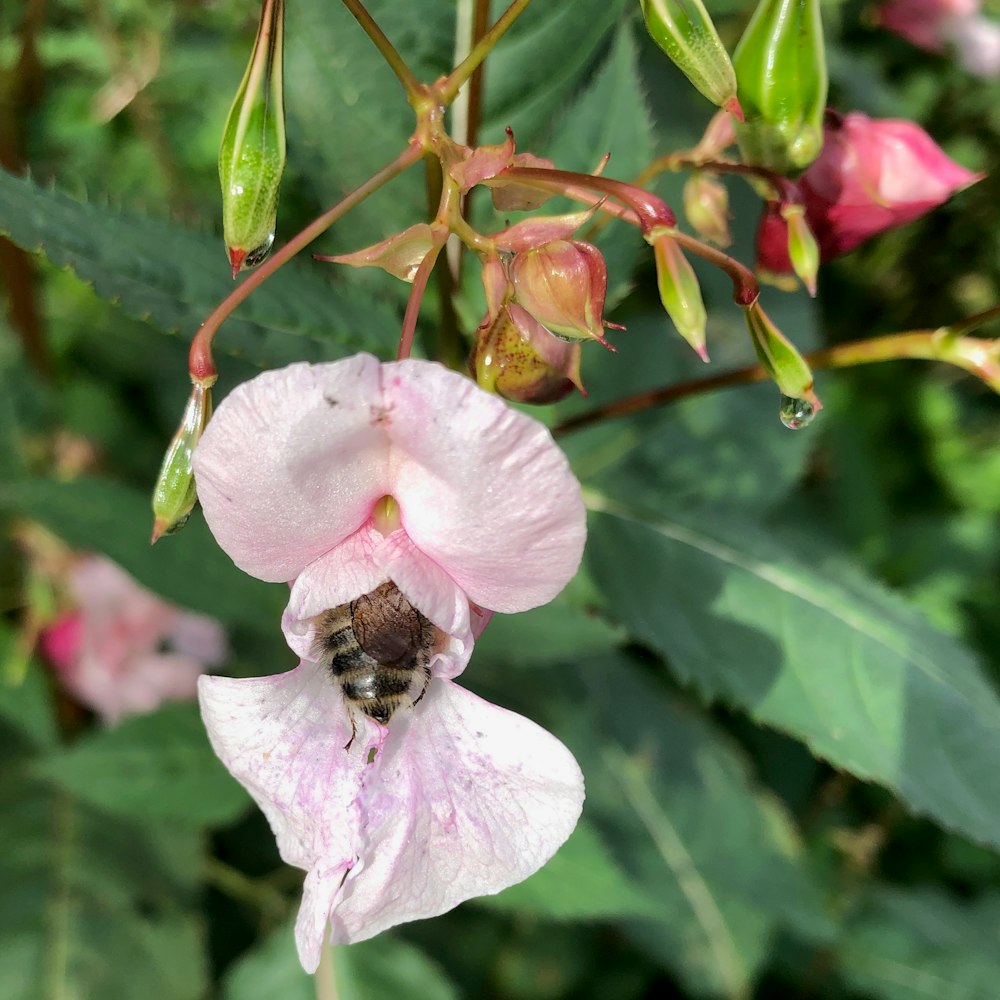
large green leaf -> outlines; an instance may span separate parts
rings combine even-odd
[[[998,995],[1000,968],[1000,897],[994,892],[972,902],[961,902],[934,888],[908,890],[885,888],[873,891],[853,916],[838,948],[839,974],[854,992],[880,1000],[992,1000]]]
[[[8,760],[0,781],[0,805],[4,818],[4,847],[0,855],[0,941],[0,995],[7,1000],[64,1000],[68,998],[115,1000],[155,997],[159,1000],[199,1000],[204,996],[206,972],[199,925],[188,912],[194,892],[190,879],[197,870],[197,842],[174,835],[167,839],[80,805],[66,792],[50,790],[30,781]]]
[[[163,330],[190,336],[233,287],[220,240],[165,222],[116,212],[105,206],[79,202],[57,190],[44,188],[29,180],[0,171],[0,231],[26,250],[42,252],[56,265],[70,269],[104,298],[118,302],[129,316],[146,320]],[[244,357],[261,366],[275,366],[294,360],[317,360],[341,356],[364,348],[387,354],[398,335],[396,314],[386,304],[345,284],[333,284],[310,265],[285,267],[241,305],[220,331],[217,349]]]
[[[342,1000],[446,1000],[455,1000],[457,994],[439,967],[415,947],[389,934],[383,934],[374,939],[355,945],[334,948],[331,953],[337,995]],[[225,978],[223,1000],[315,1000],[317,990],[312,978],[301,969],[296,952],[293,923],[289,923],[240,960]]]
[[[163,539],[152,549],[147,541],[152,517],[146,496],[110,480],[83,478],[67,483],[36,479],[0,485],[0,504],[14,508],[42,523],[74,548],[103,553],[122,565],[143,584],[176,604],[216,617],[227,623],[238,623],[265,630],[277,628],[285,596],[280,587],[266,585],[241,573],[217,546],[199,514],[193,517],[180,533]]]
[[[220,825],[235,820],[250,807],[249,797],[215,757],[195,705],[171,705],[154,712],[125,719],[114,728],[98,731],[83,737],[70,748],[41,759],[36,766],[37,773],[84,801],[125,817],[159,823],[166,820],[188,825]]]
[[[707,696],[744,708],[754,719],[804,739],[815,753],[863,778],[875,780],[896,791],[910,807],[983,842],[1000,845],[1000,786],[996,781],[996,761],[1000,756],[1000,701],[961,642],[932,628],[903,602],[837,560],[800,552],[761,527],[725,512],[702,510],[698,519],[639,519],[619,511],[594,515],[589,545],[589,565],[612,613],[639,639],[662,653],[677,676]]]
[[[578,758],[587,780],[588,796],[585,811],[622,867],[655,905],[654,915],[625,922],[629,935],[655,958],[676,972],[694,994],[745,998],[768,955],[771,934],[779,925],[794,925],[804,934],[824,936],[830,931],[815,889],[802,867],[802,851],[788,818],[776,800],[755,786],[741,755],[716,728],[660,691],[624,657],[608,656],[574,665],[573,673],[582,683],[577,708],[558,729]]]

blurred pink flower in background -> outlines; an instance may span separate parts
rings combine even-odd
[[[902,37],[918,48],[935,53],[942,54],[953,51],[959,63],[969,72],[980,77],[991,78],[1000,75],[1000,23],[980,16],[981,0],[891,0],[875,9],[874,16],[878,25]]]
[[[296,929],[299,956],[306,971],[315,971],[328,935],[335,944],[363,940],[395,924],[444,912],[472,896],[494,893],[529,876],[546,862],[574,829],[583,803],[583,778],[573,756],[557,739],[519,715],[488,703],[455,683],[492,611],[523,611],[551,600],[573,576],[580,562],[586,530],[580,487],[545,427],[437,363],[414,360],[383,364],[368,354],[329,364],[298,364],[265,373],[236,389],[220,406],[195,453],[194,465],[204,514],[218,542],[240,567],[265,581],[294,581],[282,625],[289,645],[303,658],[297,669],[275,676],[252,678],[203,677],[199,686],[202,713],[216,754],[253,796],[271,823],[282,859],[307,871]],[[316,641],[316,615],[349,604],[370,593],[388,581],[434,629],[426,687],[382,723],[351,706]]]
[[[797,182],[806,207],[806,219],[818,243],[823,262],[854,249],[865,240],[885,230],[911,222],[947,201],[956,192],[982,178],[951,160],[921,127],[910,121],[894,119],[872,119],[858,111],[843,115],[827,112],[822,153]],[[758,267],[765,272],[784,274],[792,271],[787,248],[787,228],[774,203],[766,208],[757,237]]]
[[[194,699],[200,673],[223,662],[228,654],[226,633],[214,619],[181,610],[141,586],[118,565],[99,555],[82,555],[69,571],[68,589],[75,606],[41,633],[40,647],[54,667],[61,683],[79,702],[95,711],[106,723],[114,723],[126,715],[150,712],[165,702]]]

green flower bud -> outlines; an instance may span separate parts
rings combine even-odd
[[[737,96],[737,83],[733,65],[701,0],[639,0],[649,35],[686,76],[695,88],[712,103],[729,111],[742,121],[742,114]]]
[[[167,451],[153,492],[152,505],[155,520],[150,543],[155,543],[162,535],[174,533],[184,526],[198,500],[192,466],[193,452],[210,418],[212,410],[211,386],[215,380],[214,376],[209,382],[195,381],[179,427]]]
[[[778,387],[782,396],[781,417],[786,426],[795,429],[806,425],[822,406],[813,389],[814,379],[809,365],[795,347],[781,332],[760,306],[758,299],[744,309],[747,323],[755,351],[760,362]]]
[[[820,253],[818,245],[805,217],[804,205],[788,203],[782,206],[780,212],[787,225],[788,237],[787,250],[794,272],[803,283],[811,296],[816,295],[816,281],[820,260]]]
[[[709,360],[706,348],[707,315],[697,277],[690,263],[672,236],[673,229],[662,227],[651,231],[646,238],[653,246],[658,286],[662,304],[678,331],[705,363]]]
[[[733,57],[746,123],[737,126],[737,137],[745,161],[784,174],[797,173],[809,165],[821,151],[823,140],[823,121],[828,85],[824,43],[819,0],[760,0]]]
[[[219,157],[219,170],[222,192],[224,236],[234,277],[243,269],[252,268],[266,260],[274,240],[278,192],[285,164],[286,150],[283,96],[283,54],[284,0],[264,0],[260,23],[249,63],[226,122]]]

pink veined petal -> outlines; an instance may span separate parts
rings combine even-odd
[[[400,731],[395,724],[378,763],[378,780],[367,783],[361,803],[367,822],[360,854],[364,866],[351,871],[333,908],[330,935],[334,943],[364,940],[397,923],[441,914],[470,897],[492,894],[529,876],[544,864],[573,831],[583,806],[583,778],[573,756],[557,739],[527,719],[488,703],[449,681],[436,681]],[[316,942],[302,934],[297,938],[301,955],[316,954]]]
[[[579,488],[565,458],[543,426],[475,386],[471,381],[438,365],[411,360],[384,365],[383,394],[392,419],[388,431],[393,445],[392,478],[404,528],[415,545],[441,567],[475,603],[498,612],[524,611],[546,602],[557,594],[578,568],[585,537],[585,514]]]
[[[284,369],[266,372],[236,388],[220,405],[195,452],[194,462],[199,498],[215,538],[240,568],[261,579],[276,582],[294,579],[304,567],[366,523],[375,502],[390,490],[388,476],[389,457],[380,392],[381,365],[373,356],[361,354],[333,364],[321,365],[296,364]]]
[[[363,784],[369,778],[368,751],[381,745],[386,730],[355,712],[356,736],[349,752],[343,748],[351,737],[351,721],[339,687],[322,666],[304,662],[290,672],[269,677],[236,679],[205,675],[199,681],[198,692],[202,715],[214,750],[230,772],[246,787],[266,816],[275,835],[281,857],[288,863],[310,871],[315,867],[347,869],[354,864],[361,843],[362,818],[357,803]]]

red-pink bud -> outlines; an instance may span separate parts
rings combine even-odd
[[[538,404],[554,403],[576,388],[585,394],[579,374],[581,346],[579,342],[572,343],[555,337],[522,308],[514,304],[501,308],[496,317],[481,328],[468,365],[479,386],[513,401]]]
[[[518,303],[539,322],[556,334],[576,340],[592,339],[605,344],[603,314],[607,283],[607,270],[602,254],[592,244],[576,241],[556,240],[535,249],[516,254],[510,264],[509,271]]]

